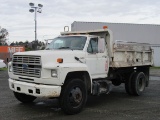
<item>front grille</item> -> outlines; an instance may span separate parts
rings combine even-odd
[[[39,56],[34,56],[22,55],[24,56],[18,55],[14,55],[13,58],[13,64],[12,62],[13,68],[13,73],[16,75],[26,76],[33,77],[39,77],[37,78],[41,77],[41,57]]]
[[[13,62],[19,64],[19,63],[28,64],[40,65],[41,63],[41,57],[39,56],[23,56],[25,55],[22,56],[18,55],[14,55],[13,60]]]

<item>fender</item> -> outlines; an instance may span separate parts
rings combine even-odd
[[[72,72],[83,72],[83,71],[88,73],[90,80],[90,85],[92,85],[92,78],[89,72],[89,70],[86,64],[80,63],[63,63],[65,64],[61,64],[59,65],[60,79],[63,85],[65,81],[68,74]],[[91,90],[92,92],[92,88],[91,86]]]
[[[91,82],[92,84],[92,78],[89,72],[89,70],[86,64],[80,63],[76,63],[78,62],[74,63],[61,63],[63,64],[56,63],[58,64],[52,63],[48,63],[44,64],[42,68],[45,69],[51,70],[52,69],[57,69],[58,71],[59,77],[60,75],[59,80],[60,80],[62,84],[64,84],[67,74],[71,72],[84,71],[88,72]]]

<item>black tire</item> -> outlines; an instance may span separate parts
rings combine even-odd
[[[70,114],[70,115],[79,113],[83,108],[84,107],[87,100],[87,90],[85,84],[82,80],[78,79],[70,79],[72,80],[68,80],[63,87],[62,90],[60,98],[60,105],[62,109],[66,114]]]
[[[132,79],[132,85],[131,83],[132,87],[131,85],[133,92],[133,94],[137,96],[139,96],[144,92],[146,85],[146,77],[144,73],[142,72],[136,72],[136,74],[134,74],[133,78],[135,79]]]
[[[33,102],[36,98],[36,97],[24,94],[20,93],[14,92],[14,97],[15,95],[16,99],[23,103],[29,103]]]
[[[127,94],[131,95],[135,94],[133,93],[132,84],[131,86],[132,82],[132,79],[134,79],[134,74],[135,76],[136,72],[132,72],[127,78],[125,82],[125,89],[127,93]]]

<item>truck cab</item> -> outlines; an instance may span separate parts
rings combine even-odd
[[[88,35],[68,35],[69,36],[64,36],[58,37],[51,42],[47,47],[46,50],[63,50],[67,51],[71,53],[75,53],[75,54],[72,59],[75,60],[73,63],[76,62],[76,63],[85,64],[86,66],[87,71],[88,71],[92,78],[107,77],[108,70],[109,66],[109,60],[107,50],[105,47],[105,42],[104,38],[96,37],[98,36]],[[65,57],[69,57],[68,55]],[[65,63],[65,59],[64,57],[64,61]]]

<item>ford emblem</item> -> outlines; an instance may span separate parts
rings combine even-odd
[[[23,64],[22,67],[24,69],[28,69],[28,65],[27,64]]]

